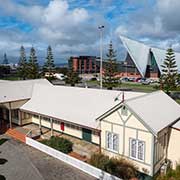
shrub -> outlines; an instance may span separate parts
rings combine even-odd
[[[72,151],[72,149],[73,143],[70,141],[64,138],[55,136],[53,136],[48,140],[43,140],[41,141],[42,143],[51,147],[62,152],[67,154],[68,153]]]
[[[90,164],[107,172],[111,174],[121,178],[124,179],[129,179],[133,178],[137,176],[137,167],[133,165],[133,164],[126,160],[122,158],[110,158],[107,156],[103,154],[93,154],[89,162]]]
[[[0,139],[0,145],[1,145],[7,141],[9,140],[5,138],[1,138],[3,139]]]
[[[180,165],[179,163],[176,167],[176,169],[174,170],[170,168],[167,172],[166,175],[160,175],[155,179],[158,180],[179,180],[180,178]]]
[[[104,155],[100,153],[95,153],[97,154],[93,154],[90,159],[89,163],[94,166],[105,171],[106,171],[106,167],[108,162],[109,162],[109,157]]]
[[[108,163],[106,168],[107,172],[123,179],[129,179],[133,178],[137,176],[137,169],[133,164],[126,160],[122,158],[111,158]]]

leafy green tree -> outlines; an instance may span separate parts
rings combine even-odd
[[[22,46],[21,45],[20,52],[20,56],[18,65],[18,69],[16,70],[18,70],[18,74],[23,80],[27,79],[28,73],[28,66],[26,58],[25,48]]]
[[[105,87],[109,88],[107,89],[112,89],[112,88],[117,86],[118,84],[118,79],[116,78],[117,70],[116,53],[113,48],[112,41],[111,41],[109,45],[108,55],[107,53],[106,57],[107,55],[107,61],[105,65],[104,72],[103,82]]]
[[[52,50],[51,46],[48,46],[47,50],[47,54],[46,61],[43,68],[45,72],[49,72],[50,76],[51,75],[55,67],[54,62]]]
[[[164,69],[162,69],[162,74],[160,78],[161,88],[163,88],[168,94],[172,89],[173,91],[176,87],[177,75],[177,67],[176,63],[175,56],[174,52],[172,48],[171,48],[167,49],[167,51],[166,56],[164,60],[163,65],[160,66]]]
[[[69,69],[67,73],[65,78],[65,82],[66,84],[70,84],[71,86],[75,86],[75,84],[80,82],[81,78],[79,77],[78,73],[74,72],[72,68],[70,69]]]
[[[28,65],[28,78],[31,79],[37,79],[39,76],[39,67],[37,59],[36,52],[33,46],[30,51],[30,55]]]

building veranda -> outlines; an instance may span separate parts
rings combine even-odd
[[[11,129],[13,124],[21,126],[29,124],[36,124],[40,130],[43,128],[48,128],[52,135],[56,132],[62,133],[87,142],[97,145],[100,151],[111,157],[122,157],[127,159],[138,166],[139,171],[151,176],[155,175],[159,171],[161,167],[166,165],[168,159],[174,168],[180,158],[178,151],[180,144],[177,138],[180,138],[179,126],[180,112],[180,107],[176,102],[163,92],[159,91],[147,94],[146,93],[114,91],[74,87],[54,86],[44,79],[37,80],[15,81],[0,81],[0,119],[1,123],[6,122]]]

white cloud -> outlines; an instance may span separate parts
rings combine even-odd
[[[119,34],[123,34],[139,40],[141,40],[150,45],[159,47],[165,49],[167,49],[170,45],[176,50],[180,50],[178,41],[180,41],[180,20],[179,22],[180,12],[179,10],[180,6],[180,1],[178,0],[157,0],[155,5],[152,7],[146,7],[135,12],[129,15],[130,14],[127,15],[128,21],[128,23],[123,23],[116,28],[116,33]]]
[[[57,47],[60,43],[62,49],[61,53],[67,52],[66,48],[70,48],[69,52],[73,50],[73,52],[91,52],[94,54],[98,51],[93,52],[93,48],[89,45],[96,44],[98,33],[96,25],[96,19],[93,20],[92,16],[88,12],[85,8],[70,8],[67,0],[51,0],[47,6],[33,5],[27,6],[13,3],[11,0],[4,1],[0,0],[3,5],[0,8],[4,9],[4,14],[10,16],[14,16],[20,21],[28,23],[33,27],[33,32],[31,33],[31,37],[28,33],[28,42],[36,45],[41,42],[47,45],[50,44],[54,46],[56,51]],[[87,21],[92,19],[91,24]],[[89,50],[87,47],[89,46]]]

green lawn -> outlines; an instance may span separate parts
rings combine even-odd
[[[16,76],[10,76],[8,77],[0,78],[2,80],[10,80],[15,81],[16,80],[20,80],[20,78]]]
[[[157,90],[153,87],[156,85],[152,84],[154,85],[143,85],[139,83],[131,82],[124,82],[118,85],[120,86],[117,87],[124,89],[129,89],[133,91],[148,92],[152,92]],[[97,81],[88,81],[87,84],[91,86],[95,85],[98,86],[99,84],[99,82]]]
[[[176,102],[180,104],[180,99],[176,99]]]
[[[153,87],[156,85],[144,85],[139,83],[129,82],[124,82],[120,84],[119,87],[124,89],[128,88],[126,89],[130,89],[133,91],[150,92],[156,91],[157,90]]]

